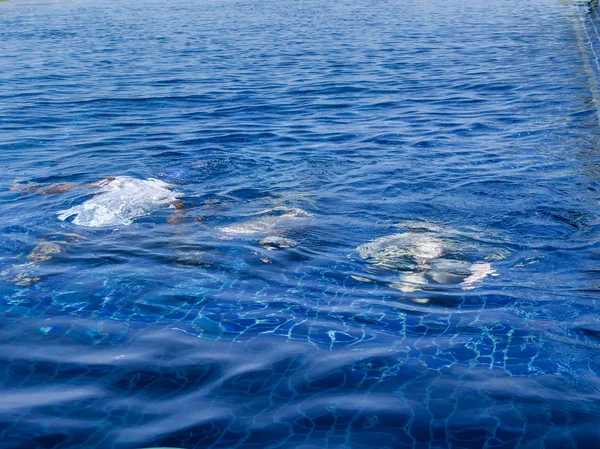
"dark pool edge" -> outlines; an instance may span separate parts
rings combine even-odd
[[[594,7],[594,3],[587,0],[569,0],[568,7],[571,17],[571,22],[577,38],[579,50],[582,57],[585,71],[588,76],[588,83],[598,122],[600,125],[600,92],[599,75],[600,67],[598,64],[598,57],[593,47],[593,40],[586,25],[586,14],[588,9]],[[596,68],[594,68],[593,60],[596,64]]]

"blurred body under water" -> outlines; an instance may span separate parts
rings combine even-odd
[[[594,2],[571,3],[558,0],[450,0],[442,3],[411,0],[356,1],[132,0],[13,0],[0,6],[0,300],[0,448],[353,448],[600,448],[600,318],[598,306],[600,250],[597,61],[599,16]],[[81,186],[112,176],[126,187],[90,190],[60,186]]]

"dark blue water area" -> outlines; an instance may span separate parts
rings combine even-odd
[[[598,66],[600,17],[595,2],[570,3],[558,0],[362,0],[318,1],[256,0],[12,0],[0,6],[0,448],[392,448],[586,449],[600,447],[600,187]],[[160,178],[182,194],[183,211],[164,206],[119,226],[91,227],[57,219],[58,212],[96,198],[87,185],[105,177]],[[442,265],[449,260],[462,270],[487,271],[472,282]],[[255,233],[231,232],[241,226],[261,228]]]

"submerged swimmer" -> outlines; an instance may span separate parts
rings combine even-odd
[[[12,190],[38,191],[41,195],[64,193],[79,187],[95,188],[96,194],[81,204],[58,212],[58,219],[64,221],[72,217],[72,223],[76,225],[95,228],[113,226],[123,226],[130,225],[137,218],[148,215],[157,210],[168,208],[176,209],[175,216],[168,219],[168,223],[177,223],[186,220],[184,203],[180,199],[184,194],[173,190],[174,186],[166,182],[151,178],[145,180],[124,176],[120,177],[109,177],[93,183],[80,186],[69,183],[54,184],[47,187],[42,187],[34,185],[23,185],[15,184]]]
[[[253,218],[244,222],[220,228],[223,238],[243,237],[257,239],[260,246],[268,250],[275,250],[293,247],[297,245],[295,241],[285,236],[293,228],[298,226],[307,220],[313,219],[314,215],[299,208],[277,207],[259,212],[257,218]]]
[[[473,261],[473,253],[482,252],[471,246],[461,245],[456,239],[457,231],[432,225],[409,222],[400,226],[404,231],[379,238],[356,248],[356,253],[361,260],[366,261],[371,270],[378,270],[397,273],[399,279],[389,283],[390,287],[409,293],[421,290],[428,284],[458,285],[462,290],[471,290],[479,287],[488,276],[497,276],[496,271],[486,259]],[[371,280],[362,276],[353,276],[360,281],[371,282]]]
[[[141,180],[129,177],[118,177],[101,180],[95,186],[100,192],[82,204],[60,212],[57,217],[62,221],[74,216],[72,223],[80,226],[97,227],[128,225],[132,223],[134,219],[151,213],[159,209],[168,207],[179,208],[184,207],[179,199],[183,194],[178,192],[174,192],[171,185],[162,181],[154,179]]]
[[[0,275],[8,278],[8,282],[20,287],[30,287],[42,280],[39,272],[41,263],[52,259],[55,255],[66,251],[69,245],[73,243],[77,243],[86,240],[84,236],[78,234],[66,233],[53,233],[43,237],[33,249],[27,254],[27,263],[17,264],[1,272]]]
[[[15,185],[11,190],[36,191],[43,195],[63,193],[82,187],[95,189],[93,196],[79,205],[58,212],[58,219],[64,221],[72,217],[72,223],[79,226],[91,228],[98,228],[130,225],[137,218],[148,215],[157,210],[167,208],[174,208],[174,214],[166,220],[169,224],[190,220],[199,220],[199,217],[187,217],[184,203],[180,200],[182,193],[174,191],[172,185],[156,179],[142,180],[124,176],[106,178],[99,181],[81,186],[64,183],[43,187],[35,185]],[[0,274],[9,278],[9,282],[22,287],[30,287],[41,280],[40,273],[41,263],[51,260],[54,256],[67,250],[69,244],[83,240],[83,238],[74,234],[53,234],[49,237],[42,238],[27,256],[28,262],[16,265]]]

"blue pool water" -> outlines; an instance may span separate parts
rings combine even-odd
[[[600,448],[600,223],[598,211],[600,186],[598,65],[600,17],[594,3],[553,0],[336,0],[182,0],[13,0],[0,6],[0,448],[137,448],[165,446],[183,448],[461,448]],[[107,177],[155,178],[170,184],[186,209],[174,209],[175,201],[152,208],[129,224],[91,227],[57,219],[59,212],[94,200],[98,188],[84,186]],[[61,194],[45,190],[57,182],[79,186]]]

